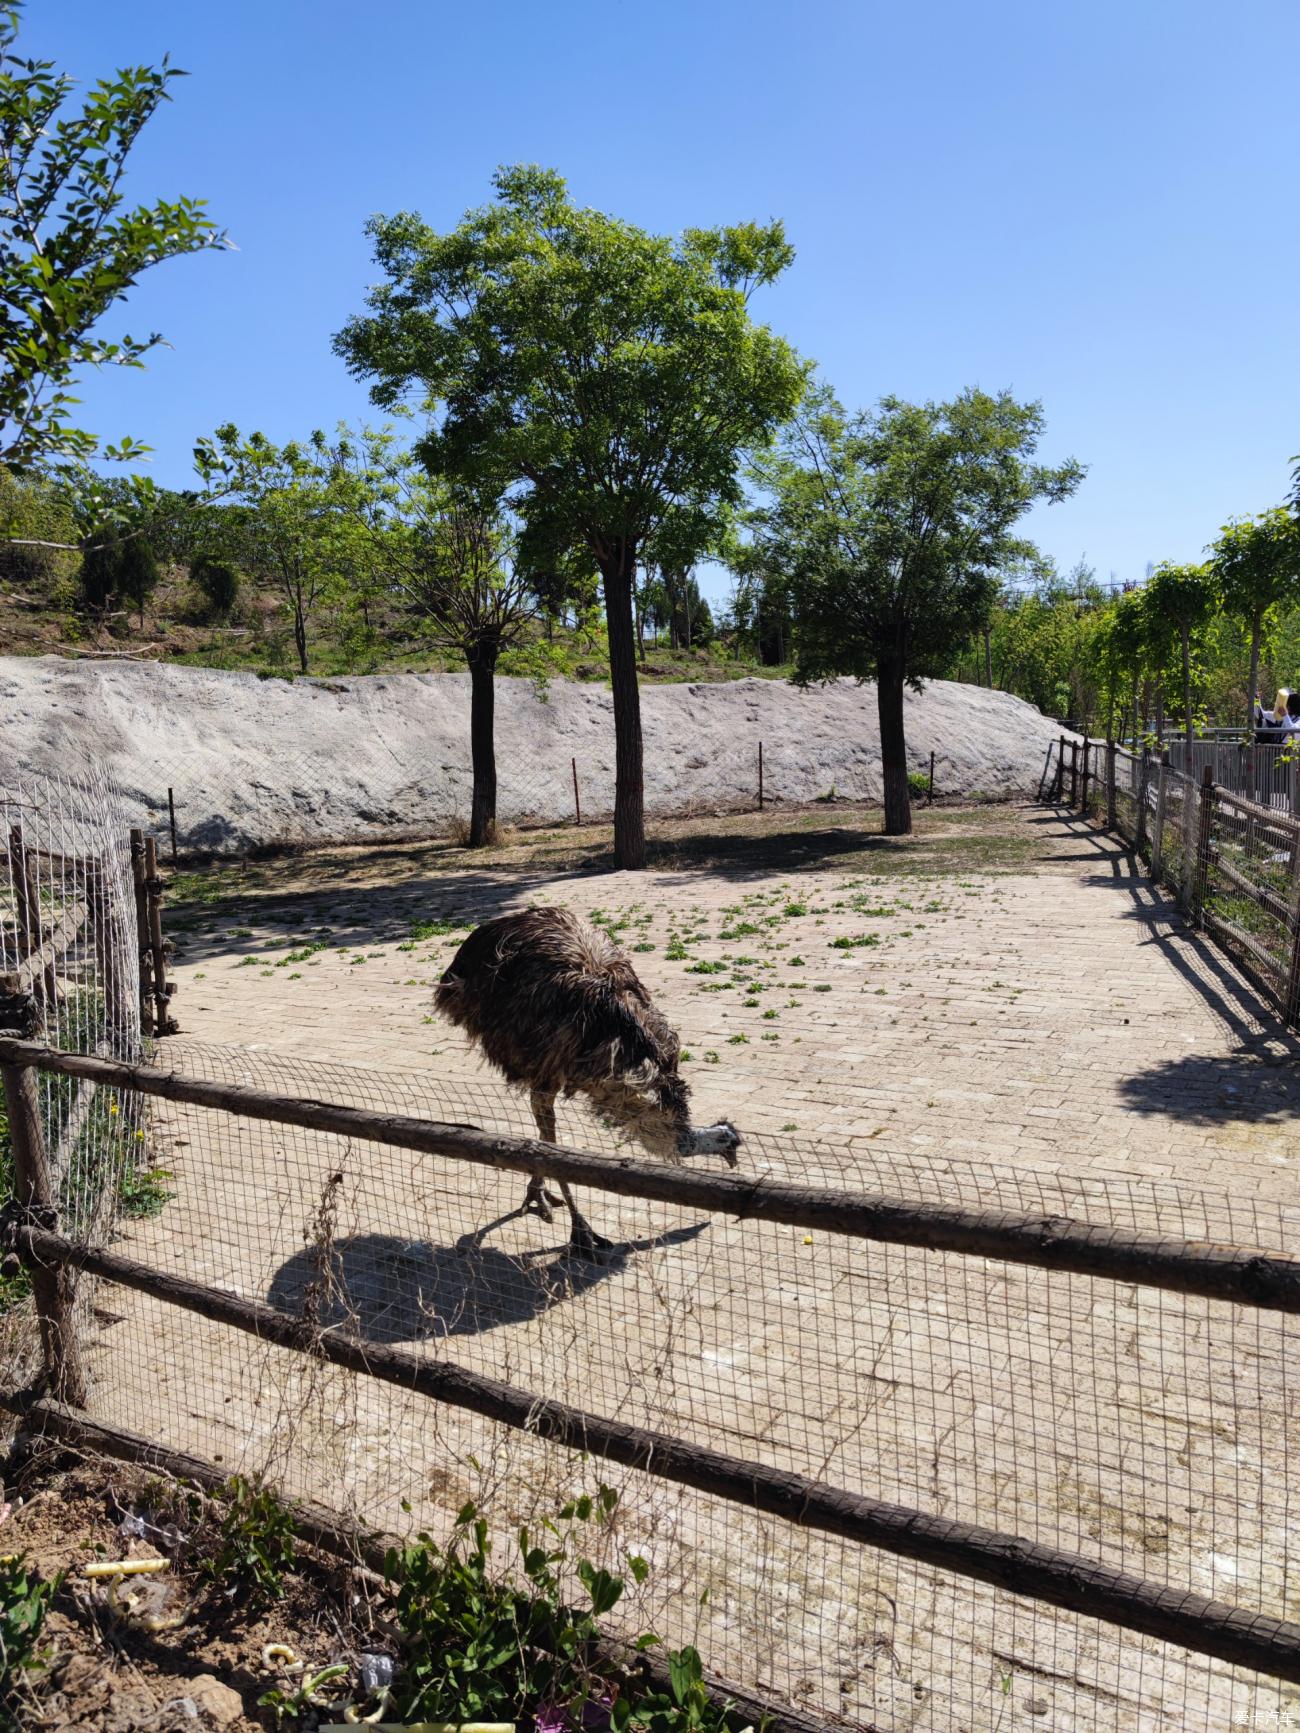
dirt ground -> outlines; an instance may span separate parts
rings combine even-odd
[[[646,874],[609,872],[607,834],[548,833],[475,857],[442,846],[285,859],[181,877],[171,912],[183,1034],[164,1059],[208,1074],[509,1129],[529,1130],[526,1107],[485,1074],[456,1032],[433,1020],[430,991],[470,923],[530,901],[567,903],[613,931],[680,1032],[699,1121],[727,1114],[746,1136],[742,1167],[911,1196],[1065,1213],[1272,1248],[1295,1244],[1297,1044],[1230,964],[1193,933],[1114,841],[1057,812],[987,807],[922,811],[914,838],[887,842],[851,810],[707,822],[660,834]],[[936,1254],[842,1243],[605,1197],[583,1200],[616,1249],[599,1267],[566,1256],[562,1229],[514,1215],[520,1185],[439,1163],[168,1106],[155,1116],[155,1149],[172,1201],[124,1234],[134,1254],[288,1308],[320,1303],[320,1271],[334,1273],[324,1317],[568,1400],[907,1504],[1026,1535],[1198,1592],[1296,1617],[1285,1547],[1286,1432],[1298,1417],[1287,1384],[1288,1320]],[[672,1641],[692,1638],[726,1676],[885,1728],[1220,1728],[1242,1714],[1298,1714],[1272,1686],[1076,1620],[626,1477],[627,1539],[653,1566],[641,1614]],[[596,1468],[390,1390],[290,1365],[279,1352],[111,1291],[91,1354],[102,1405],[125,1423],[229,1464],[272,1468],[291,1485],[395,1527],[479,1498],[509,1528],[564,1490],[590,1490]],[[598,1146],[603,1130],[571,1108],[561,1139]]]

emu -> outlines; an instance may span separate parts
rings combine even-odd
[[[672,1161],[699,1154],[718,1154],[734,1168],[741,1137],[727,1120],[699,1129],[690,1123],[688,1083],[679,1075],[680,1043],[626,958],[609,937],[563,908],[532,907],[481,924],[462,944],[435,991],[435,1007],[461,1028],[512,1085],[527,1087],[540,1138],[556,1141],[555,1099],[584,1092],[602,1116],[620,1125],[651,1153]],[[571,1247],[589,1257],[612,1242],[594,1232],[577,1207],[567,1182],[560,1181],[561,1198],[549,1197],[540,1176],[531,1177],[522,1209],[553,1221],[552,1205],[563,1201],[571,1217]]]

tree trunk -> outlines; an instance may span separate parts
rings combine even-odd
[[[1193,740],[1193,726],[1191,698],[1190,651],[1190,630],[1185,624],[1181,629],[1184,714],[1184,726],[1185,738],[1189,751],[1188,765],[1190,769],[1190,751]]]
[[[989,628],[986,626],[983,631],[983,637],[985,664],[985,682],[990,691],[993,687],[993,680],[991,654],[991,641]]]
[[[1247,698],[1247,727],[1253,737],[1255,718],[1255,708],[1258,697],[1258,686],[1260,651],[1262,630],[1262,611],[1257,611],[1252,618],[1249,676]]]
[[[308,665],[306,621],[301,603],[295,602],[294,635],[301,674],[305,675],[309,672]]]
[[[467,657],[471,678],[471,754],[473,782],[469,842],[471,848],[482,847],[493,840],[496,825],[497,787],[494,742],[494,673],[499,651],[497,645],[477,646]]]
[[[627,870],[644,869],[646,856],[644,824],[643,748],[632,605],[636,558],[635,543],[628,541],[615,544],[599,559],[604,593],[615,727],[616,775],[614,830],[614,850],[616,867]]]
[[[1155,693],[1155,706],[1154,725],[1157,745],[1163,748],[1164,724],[1164,701],[1163,678],[1156,682]]]
[[[893,836],[909,834],[912,828],[904,721],[904,672],[901,658],[881,658],[878,663],[877,692],[881,745],[884,802],[884,834]]]

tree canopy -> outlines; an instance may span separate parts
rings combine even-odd
[[[1062,500],[1078,486],[1084,471],[1074,459],[1051,467],[1034,461],[1044,422],[1039,405],[970,389],[947,404],[912,404],[889,396],[873,411],[849,415],[825,388],[814,392],[773,453],[758,460],[754,476],[767,497],[751,517],[759,568],[784,575],[795,605],[795,677],[803,684],[845,674],[877,680],[887,834],[910,830],[903,709],[904,684],[943,674],[954,650],[987,620],[1002,569],[1032,556],[1033,548],[1013,534],[1014,526],[1037,499]]]
[[[350,320],[335,346],[382,406],[415,396],[432,411],[432,427],[417,449],[431,472],[509,497],[534,545],[586,549],[599,568],[604,589],[616,726],[615,854],[622,867],[644,865],[642,749],[632,599],[636,568],[645,542],[673,511],[710,518],[740,498],[739,458],[789,415],[800,395],[804,370],[788,345],[749,317],[750,296],[785,270],[794,255],[779,223],[686,231],[680,238],[660,237],[604,213],[574,205],[558,173],[518,165],[497,172],[494,202],[468,213],[457,228],[441,236],[411,212],[372,220],[370,231],[385,280],[370,292],[367,313]]]
[[[186,197],[127,208],[120,185],[130,151],[182,72],[169,65],[127,67],[91,86],[78,112],[67,112],[74,80],[48,62],[24,59],[16,50],[22,8],[14,4],[0,10],[0,462],[18,469],[69,458],[83,462],[100,451],[97,436],[70,423],[76,400],[67,389],[77,371],[87,366],[140,366],[145,353],[162,341],[160,333],[104,340],[95,328],[144,271],[169,258],[230,244],[205,214],[203,202]],[[103,451],[106,457],[131,458],[149,449],[126,437]]]

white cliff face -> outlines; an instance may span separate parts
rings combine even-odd
[[[148,662],[111,662],[45,657],[0,659],[0,778],[57,764],[67,772],[94,758],[107,762],[140,823],[165,822],[171,787],[181,845],[232,851],[279,840],[329,840],[438,832],[469,811],[469,676],[402,675],[290,680]],[[747,679],[731,683],[642,685],[647,808],[654,815],[750,808],[757,797],[759,741],[763,743],[765,796],[773,803],[797,804],[829,794],[877,800],[882,796],[875,687],[844,680],[803,692],[773,680]],[[572,820],[575,760],[584,820],[609,816],[615,787],[611,693],[602,685],[553,681],[544,700],[527,680],[497,681],[496,730],[501,818],[549,823]],[[937,793],[1009,797],[1035,790],[1048,746],[1060,728],[1027,703],[1000,692],[937,680],[906,700],[910,768],[927,771],[934,751]]]

